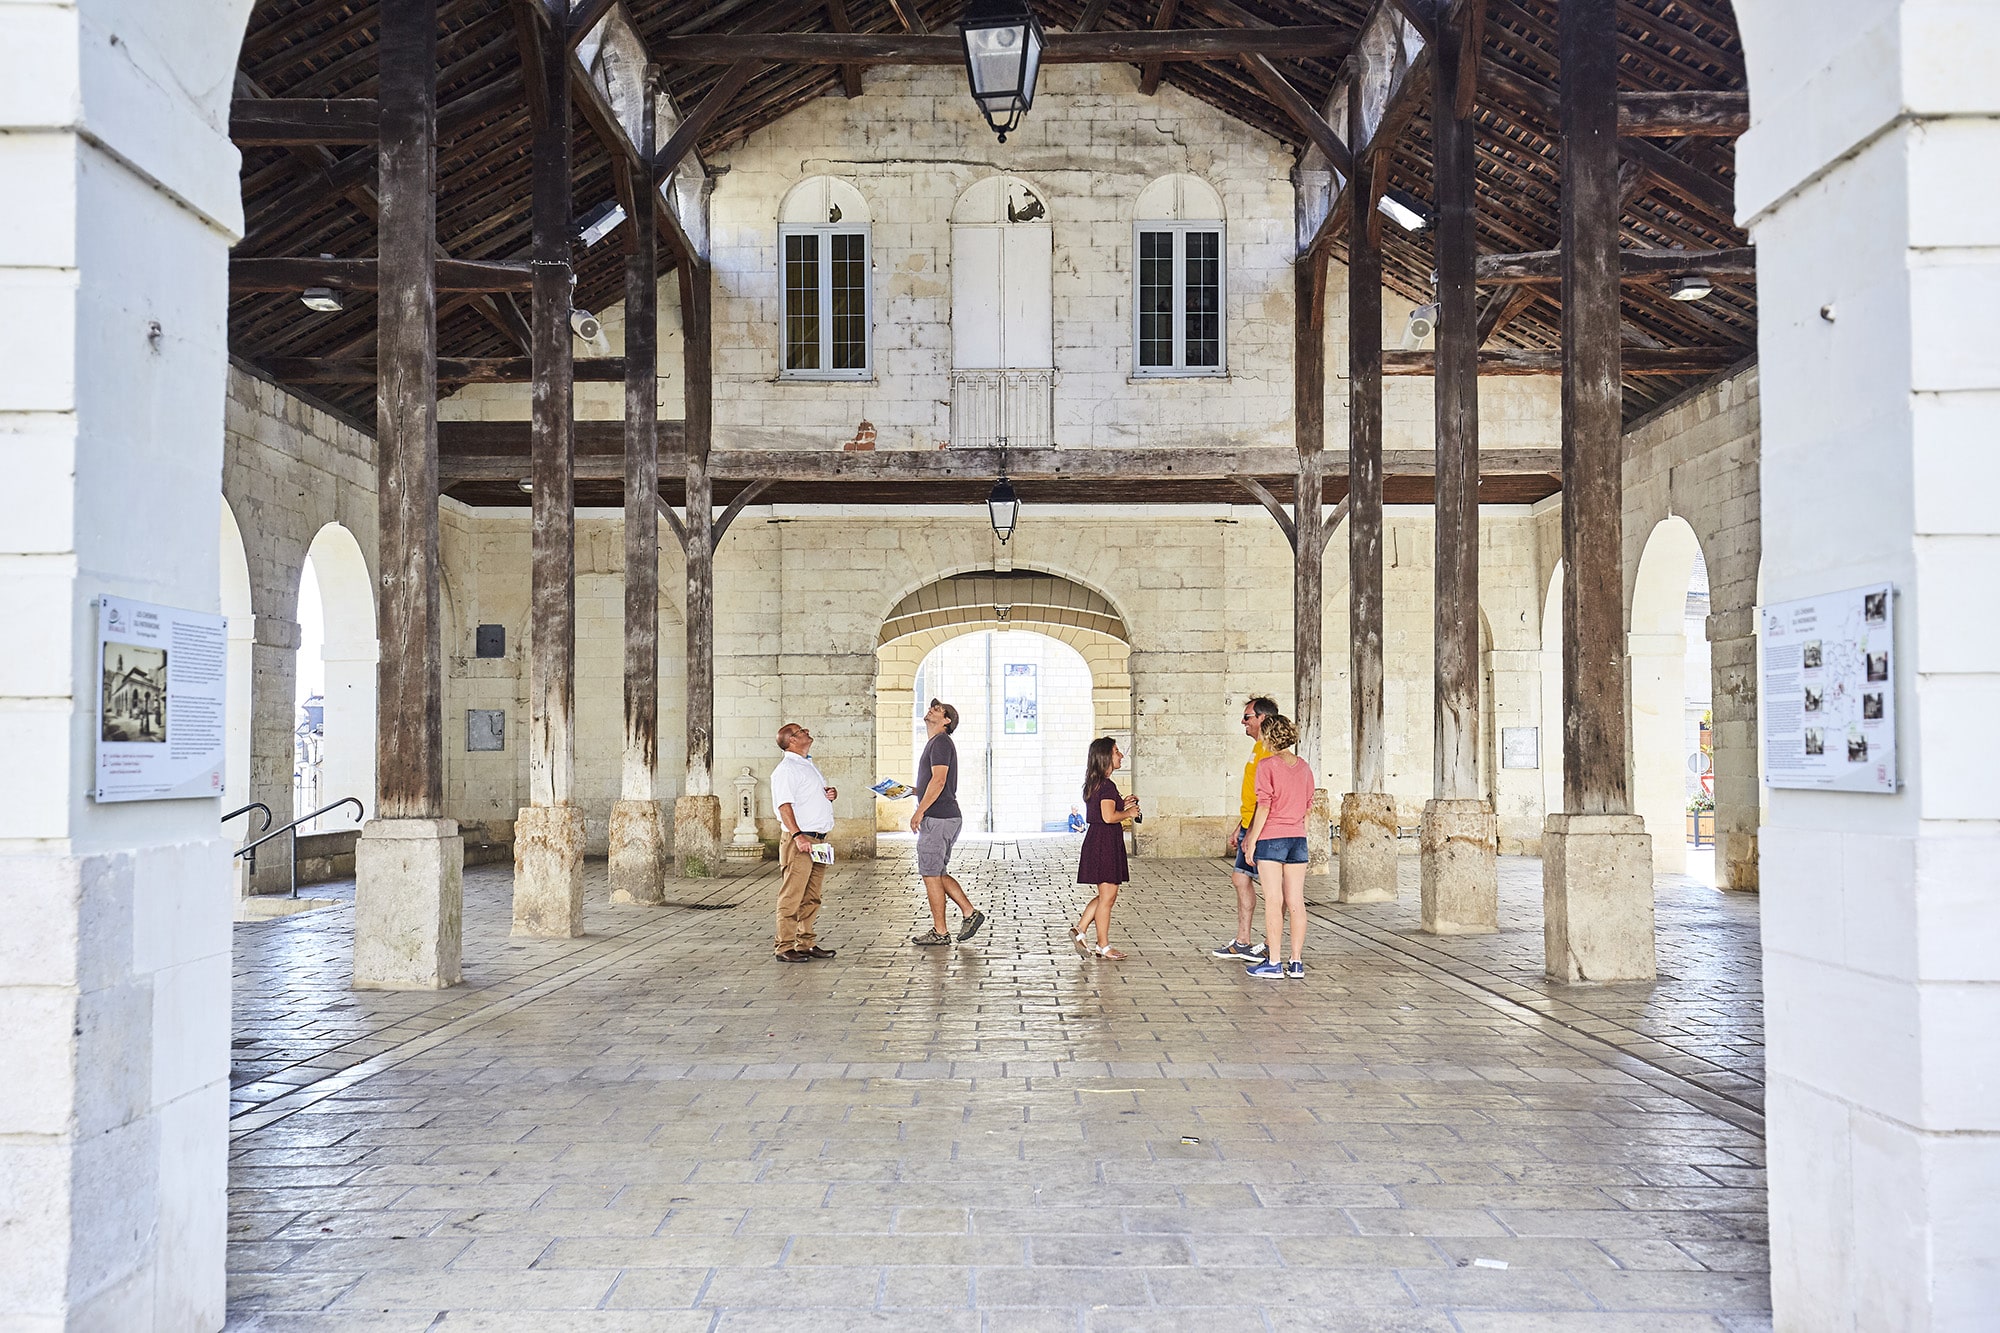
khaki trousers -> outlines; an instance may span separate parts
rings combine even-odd
[[[821,903],[821,887],[827,867],[812,860],[808,853],[795,850],[795,839],[787,838],[780,844],[781,885],[776,908],[776,952],[813,948],[817,942],[814,926]]]

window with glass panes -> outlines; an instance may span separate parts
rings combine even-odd
[[[870,323],[869,238],[866,231],[819,228],[783,228],[780,235],[783,301],[783,375],[820,378],[866,378],[870,373]]]
[[[1217,375],[1225,373],[1222,238],[1221,226],[1213,223],[1181,224],[1148,222],[1139,224],[1136,236],[1135,352],[1137,372],[1142,375]]]

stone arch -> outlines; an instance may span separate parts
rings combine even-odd
[[[318,530],[305,554],[319,585],[324,621],[321,657],[325,665],[325,758],[322,768],[323,803],[348,796],[358,796],[372,815],[376,799],[376,672],[379,655],[373,582],[359,542],[348,528],[334,521]]]
[[[1221,194],[1203,178],[1187,173],[1173,173],[1156,179],[1143,188],[1135,199],[1134,217],[1140,221],[1225,221],[1226,217]]]
[[[1672,514],[1655,525],[1646,540],[1635,574],[1628,606],[1629,775],[1634,810],[1644,818],[1652,840],[1655,871],[1681,874],[1686,870],[1684,748],[1687,640],[1685,623],[1688,589],[1702,547],[1688,520]]]

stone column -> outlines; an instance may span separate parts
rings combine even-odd
[[[1754,608],[1712,612],[1706,626],[1710,644],[1712,699],[1713,786],[1716,818],[1715,860],[1718,888],[1755,892],[1758,887],[1758,830],[1761,823],[1758,726],[1757,646]]]
[[[1622,534],[1619,216],[1615,0],[1567,0],[1560,10],[1562,159],[1563,508],[1564,812],[1548,816],[1543,851],[1545,968],[1549,976],[1566,981],[1645,980],[1655,975],[1651,846],[1642,820],[1631,811],[1628,781]]]
[[[1474,268],[1476,216],[1473,123],[1459,99],[1460,81],[1474,77],[1472,68],[1461,68],[1461,42],[1452,32],[1433,45],[1433,129],[1437,216],[1435,247],[1439,309],[1435,362],[1435,689],[1433,797],[1424,810],[1420,844],[1422,929],[1439,934],[1483,933],[1497,930],[1497,818],[1479,787],[1478,754],[1482,738],[1480,705],[1478,341]]]
[[[396,649],[378,666],[374,816],[357,841],[353,984],[363,989],[428,989],[452,986],[460,981],[463,842],[455,822],[444,817],[444,787],[436,407],[436,0],[384,7],[380,48],[380,230],[381,298],[378,320],[378,627]],[[358,645],[328,647],[351,658],[364,655]],[[329,661],[329,696],[337,673]]]
[[[575,692],[575,557],[573,387],[571,312],[571,145],[566,43],[544,38],[541,68],[527,74],[544,82],[546,113],[535,127],[533,144],[532,435],[532,590],[529,644],[529,804],[516,815],[512,934],[569,938],[583,934],[584,814],[574,802]]]
[[[912,749],[912,724],[915,702],[913,689],[878,688],[875,693],[876,775],[909,783],[914,777],[911,767]],[[906,829],[911,807],[907,801],[890,801],[875,797],[877,832],[898,832]]]
[[[298,718],[296,689],[300,626],[288,616],[258,614],[251,654],[254,677],[251,699],[252,721],[251,777],[246,800],[264,802],[272,812],[273,829],[293,819],[296,726]],[[285,893],[290,887],[291,839],[279,838],[256,850],[254,870],[244,861],[249,893]]]

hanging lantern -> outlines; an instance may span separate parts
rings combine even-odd
[[[1017,495],[1003,474],[989,495],[987,504],[993,529],[1003,544],[1008,541],[1018,521],[1020,505]]]
[[[972,0],[960,27],[972,95],[1002,144],[1031,106],[1045,39],[1044,31],[1023,0]]]

